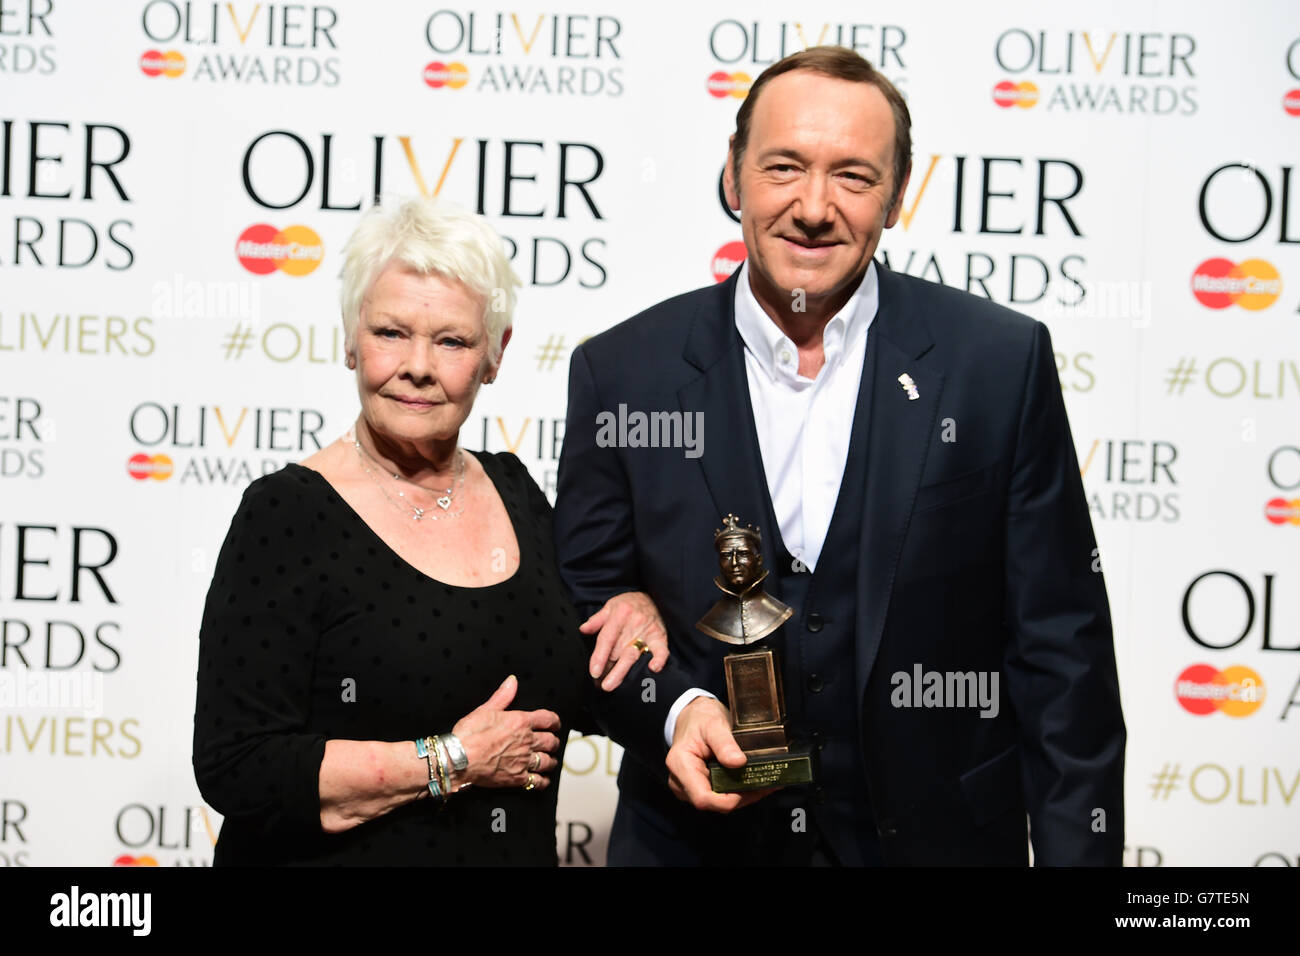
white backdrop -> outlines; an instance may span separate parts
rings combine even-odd
[[[484,4],[2,0],[0,25],[0,865],[209,864],[220,817],[202,803],[189,768],[198,624],[214,558],[244,485],[340,436],[356,413],[355,387],[341,360],[337,301],[341,246],[374,196],[436,192],[484,212],[513,244],[524,289],[499,383],[484,391],[462,437],[467,447],[516,451],[550,493],[562,438],[568,356],[578,342],[667,296],[712,282],[735,266],[739,228],[718,200],[718,177],[744,84],[778,56],[820,41],[855,45],[905,91],[914,117],[915,166],[903,220],[880,247],[890,267],[990,296],[1049,323],[1110,592],[1129,741],[1126,839],[1129,864],[1300,865],[1300,339],[1297,335],[1300,225],[1300,9],[1291,3],[1107,2],[1046,10],[1038,3],[830,3]],[[561,791],[558,849],[564,863],[602,863],[620,751],[602,738],[572,742]],[[278,262],[265,249],[278,241],[295,251]]]

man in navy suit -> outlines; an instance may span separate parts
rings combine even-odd
[[[897,222],[910,170],[910,116],[899,92],[853,51],[822,46],[789,57],[763,71],[739,111],[724,174],[725,197],[740,216],[748,260],[729,281],[666,301],[586,342],[573,354],[565,442],[559,470],[555,533],[562,572],[580,607],[592,610],[623,594],[583,628],[598,634],[593,667],[623,684],[602,698],[598,718],[626,749],[609,852],[610,864],[760,863],[870,865],[1027,863],[1030,838],[1039,865],[1119,865],[1123,843],[1123,724],[1107,599],[1048,333],[1043,325],[978,297],[891,272],[872,260],[883,230]],[[693,627],[716,599],[714,533],[729,512],[761,530],[766,590],[795,611],[768,643],[781,653],[790,735],[817,755],[815,784],[746,795],[712,793],[705,761],[745,762],[729,731],[722,660],[728,648]],[[672,657],[645,667],[640,638],[663,626]],[[614,415],[634,423],[638,412],[649,429],[610,429]],[[697,419],[704,427],[693,443],[680,440]]]

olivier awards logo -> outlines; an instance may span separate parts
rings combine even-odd
[[[54,20],[58,14],[53,0],[25,0],[19,4],[0,5],[0,75],[52,75],[57,70]]]
[[[443,8],[432,13],[424,23],[425,44],[435,57],[420,70],[423,83],[432,90],[549,96],[620,97],[625,90],[620,45],[623,41],[623,22],[614,14],[528,13]]]
[[[1192,115],[1198,111],[1193,60],[1197,47],[1195,36],[1187,33],[1053,30],[1013,27],[1001,32],[994,44],[994,61],[1002,72],[1016,78],[1003,78],[992,87],[992,100],[998,108],[1028,111],[1042,103],[1046,111],[1103,115]]]
[[[168,482],[179,470],[179,484],[245,486],[261,475],[269,474],[321,448],[320,433],[326,424],[323,413],[317,409],[305,408],[165,404],[145,401],[132,409],[128,421],[128,431],[132,441],[153,451],[133,453],[127,460],[126,471],[134,481]]]
[[[125,271],[134,264],[135,255],[130,242],[135,223],[117,210],[134,202],[127,188],[131,181],[129,160],[133,139],[125,127],[101,120],[83,120],[42,113],[40,120],[5,119],[0,137],[0,198],[39,199],[42,214],[24,211],[0,219],[0,265],[34,269],[77,269],[98,264],[112,271]]]
[[[149,0],[138,19],[147,42],[153,44],[140,55],[137,64],[144,77],[176,79],[188,72],[192,81],[257,86],[337,86],[341,79],[337,39],[339,14],[332,6],[319,4],[199,2],[192,0]]]
[[[264,209],[305,215],[303,208],[320,210],[321,215],[360,211],[364,202],[381,203],[385,194],[443,196],[490,219],[503,237],[512,265],[526,284],[537,287],[574,286],[583,289],[601,288],[608,279],[604,226],[589,225],[604,222],[606,154],[596,143],[573,140],[519,140],[445,133],[428,137],[362,132],[303,134],[287,129],[271,129],[255,135],[244,150],[240,171],[243,188],[250,201]],[[237,252],[246,269],[264,274],[277,270],[303,276],[316,268],[323,249],[317,232],[302,225],[282,230],[261,223],[243,232]]]
[[[713,23],[709,28],[707,44],[713,67],[703,84],[708,95],[723,102],[742,100],[747,96],[754,78],[767,66],[787,56],[814,46],[833,45],[851,48],[883,73],[906,96],[906,67],[903,51],[908,39],[906,29],[899,25],[847,21],[747,20],[728,18]]]

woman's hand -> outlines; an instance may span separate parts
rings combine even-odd
[[[512,674],[486,702],[456,723],[454,730],[466,752],[468,767],[452,774],[453,791],[472,784],[487,787],[549,787],[549,774],[557,768],[559,716],[549,710],[521,711],[506,710],[517,692],[517,680]],[[340,833],[385,814],[410,801],[428,796],[428,762],[417,756],[412,741],[388,742],[328,739],[319,774],[321,831],[331,834]]]
[[[644,651],[637,645],[640,641],[652,656],[648,667],[653,674],[661,671],[669,656],[666,628],[654,602],[645,592],[631,591],[616,595],[608,600],[603,607],[579,627],[584,635],[598,634],[595,648],[589,662],[590,677],[601,680],[601,690],[608,691],[616,689]]]
[[[523,711],[506,709],[514,698],[518,688],[517,678],[512,674],[485,703],[458,721],[452,731],[459,739],[466,752],[468,768],[454,776],[460,787],[468,785],[503,788],[535,786],[542,789],[551,785],[549,774],[558,768],[558,760],[553,755],[559,748],[560,719],[554,712],[547,710]]]

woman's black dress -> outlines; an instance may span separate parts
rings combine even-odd
[[[215,851],[215,864],[490,865],[555,865],[556,773],[546,790],[472,788],[453,796],[444,808],[425,798],[337,835],[320,830],[319,769],[327,739],[401,741],[452,730],[454,722],[485,702],[509,674],[516,674],[520,687],[510,709],[549,709],[561,715],[563,744],[590,687],[579,623],[554,561],[550,504],[515,455],[475,453],[504,502],[518,541],[521,565],[511,579],[479,589],[446,585],[415,570],[385,544],[318,473],[296,464],[250,484],[220,553],[201,628],[193,760],[200,791],[225,820]]]

